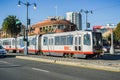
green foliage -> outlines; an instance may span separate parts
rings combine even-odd
[[[21,30],[21,27],[17,25],[16,26],[16,21],[20,20],[15,17],[17,16],[9,15],[9,16],[5,18],[2,24],[2,28],[6,33],[11,35],[11,37],[16,37],[18,33],[19,34]]]
[[[120,40],[120,22],[119,24],[118,22],[117,27],[114,31],[115,38],[116,40]]]
[[[113,32],[113,40],[115,45],[118,45],[120,42],[120,23],[118,23],[117,26]],[[111,34],[107,37],[108,41],[111,41]]]

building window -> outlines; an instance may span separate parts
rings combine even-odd
[[[43,31],[45,31],[45,27],[43,27]]]
[[[60,25],[60,29],[63,30],[64,26],[62,25]]]
[[[60,25],[58,25],[58,29],[60,29]]]
[[[40,28],[40,32],[42,32],[42,28]]]
[[[46,29],[48,29],[48,26],[46,26]]]

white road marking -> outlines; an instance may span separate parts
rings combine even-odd
[[[51,71],[49,71],[37,68],[31,68],[34,70],[45,72],[47,73]]]
[[[0,61],[0,63],[2,63],[6,64],[10,66],[17,66],[15,67],[20,66],[20,65],[13,64],[6,61],[2,61],[4,60]]]
[[[2,63],[8,64],[8,62],[6,61],[0,61]]]

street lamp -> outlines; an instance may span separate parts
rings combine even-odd
[[[88,13],[92,13],[91,14],[94,12],[91,10],[90,11],[81,9],[80,13],[81,12],[84,12],[86,15],[86,31],[88,27],[89,28],[90,27],[90,23],[88,21]]]
[[[111,45],[110,50],[110,54],[114,54],[114,50],[113,39],[113,32],[114,24],[110,24],[112,25],[111,36]]]
[[[33,3],[31,4],[28,2],[25,3],[19,0],[18,2],[18,6],[20,6],[22,4],[26,6],[27,8],[27,18],[26,16],[27,22],[26,33],[25,38],[26,44],[24,50],[24,54],[27,55],[28,53],[28,44],[29,46],[28,37],[28,25],[30,25],[30,19],[28,19],[28,7],[32,5],[34,5],[34,9],[36,9],[36,3]]]

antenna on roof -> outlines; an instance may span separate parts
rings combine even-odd
[[[57,18],[57,13],[58,7],[57,4],[54,8],[56,9],[56,16]]]

